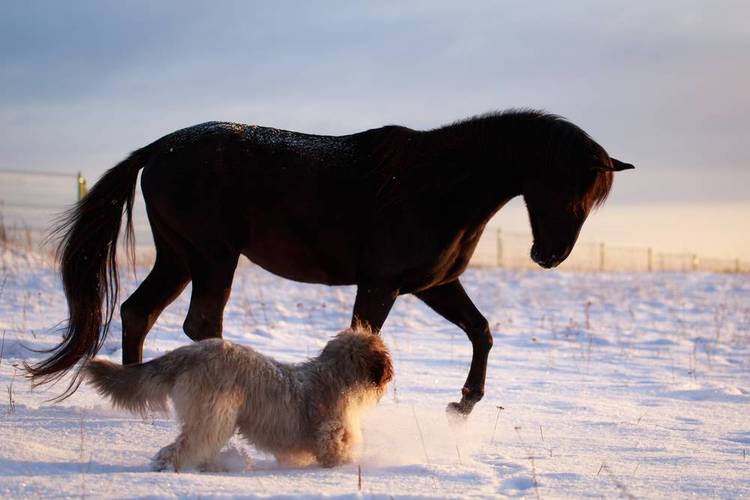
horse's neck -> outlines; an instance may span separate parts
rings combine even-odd
[[[425,137],[420,145],[426,165],[434,165],[434,175],[427,177],[428,181],[436,184],[450,196],[451,200],[478,219],[486,222],[511,199],[522,194],[523,172],[513,144],[503,144],[500,136],[493,137],[487,134],[480,134],[468,127],[440,130],[424,133]]]

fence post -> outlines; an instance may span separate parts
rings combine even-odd
[[[740,262],[739,258],[736,258],[735,261],[735,273],[740,273]]]
[[[599,268],[600,272],[605,270],[605,245],[602,241],[602,243],[600,243],[600,247],[599,251],[600,257]]]
[[[501,229],[497,228],[496,231],[496,263],[498,267],[503,267],[503,253],[502,240]]]
[[[697,271],[699,266],[699,259],[697,255],[698,254],[693,254],[692,257],[691,268],[692,266],[692,271]]]
[[[648,247],[647,252],[647,259],[648,257],[647,268],[648,272],[652,272],[653,270],[653,251],[651,247]]]
[[[81,201],[86,194],[87,190],[86,181],[81,172],[78,172],[77,177],[77,187],[78,201]]]

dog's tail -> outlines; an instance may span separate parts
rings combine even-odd
[[[83,369],[87,381],[94,386],[99,394],[110,398],[114,406],[136,413],[144,414],[148,411],[167,411],[167,399],[174,384],[178,371],[169,366],[161,357],[143,364],[131,365],[120,365],[103,359],[93,359],[88,362]]]

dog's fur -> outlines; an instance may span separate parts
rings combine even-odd
[[[103,395],[109,396],[115,406],[140,413],[150,410],[166,410],[168,397],[172,402],[182,426],[176,441],[158,452],[152,465],[158,470],[192,468],[220,470],[217,458],[219,451],[236,430],[258,449],[272,453],[280,463],[300,465],[316,461],[327,468],[351,461],[354,447],[360,436],[359,413],[379,400],[392,376],[391,358],[380,336],[361,330],[347,330],[334,337],[317,357],[300,364],[280,363],[249,348],[219,339],[204,340],[178,349],[144,364],[124,366],[95,358],[84,367],[87,380]]]

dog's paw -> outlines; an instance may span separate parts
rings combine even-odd
[[[150,463],[150,470],[154,472],[163,472],[173,470],[173,468],[171,464],[154,457]]]
[[[249,455],[243,450],[231,444],[227,449],[223,450],[213,458],[203,463],[200,467],[201,472],[241,472],[250,470],[252,461]]]
[[[312,453],[305,451],[285,451],[283,452],[275,452],[274,455],[279,465],[283,467],[297,468],[306,467],[316,462],[316,458]]]
[[[338,466],[352,463],[353,459],[350,450],[329,450],[329,452],[318,456],[318,463],[325,468],[332,468]]]
[[[350,463],[353,459],[353,434],[344,424],[339,421],[330,421],[322,426],[318,433],[315,453],[317,461],[324,467],[332,467],[346,463]]]
[[[168,445],[160,450],[152,460],[150,465],[152,470],[156,472],[162,472],[172,470],[177,472],[178,468],[175,463],[175,450],[174,445]]]
[[[225,473],[232,472],[228,466],[217,459],[212,461],[201,464],[198,468],[199,472],[212,473]]]

